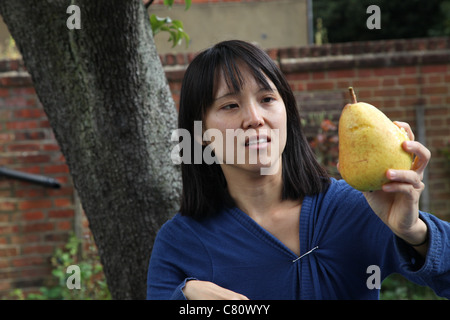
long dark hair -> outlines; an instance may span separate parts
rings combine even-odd
[[[300,120],[295,98],[286,79],[274,62],[264,51],[252,44],[237,39],[221,42],[197,55],[186,70],[181,87],[178,124],[180,128],[187,129],[194,138],[194,121],[202,121],[207,109],[212,105],[220,71],[224,74],[228,86],[233,87],[238,92],[242,87],[242,77],[240,73],[238,63],[243,62],[249,67],[257,81],[265,88],[271,88],[267,82],[266,77],[270,79],[276,87],[285,104],[287,119],[287,137],[286,144],[282,157],[283,199],[300,199],[307,195],[317,194],[324,191],[327,187],[330,180],[326,171],[317,161],[302,131]],[[191,163],[181,163],[183,186],[180,213],[198,219],[211,215],[218,211],[225,206],[234,206],[234,202],[228,192],[226,181],[219,164],[207,164],[202,160],[202,164],[194,164],[194,149],[195,139],[191,139]]]

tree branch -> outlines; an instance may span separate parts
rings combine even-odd
[[[150,5],[155,1],[153,0],[142,0],[145,7],[146,8],[150,7]]]

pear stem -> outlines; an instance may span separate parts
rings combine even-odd
[[[356,104],[357,102],[356,94],[355,93],[353,89],[353,87],[349,87],[350,96],[352,101],[352,104]]]

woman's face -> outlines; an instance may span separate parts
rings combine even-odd
[[[211,145],[223,170],[242,170],[254,172],[258,171],[262,174],[276,174],[281,167],[281,156],[286,144],[287,128],[286,109],[284,103],[273,82],[265,77],[272,90],[265,88],[257,81],[248,67],[243,63],[239,64],[243,85],[239,92],[234,92],[233,88],[228,86],[223,75],[219,76],[213,104],[208,109],[204,118],[204,136],[211,136]]]

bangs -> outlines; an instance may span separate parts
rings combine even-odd
[[[248,48],[244,46],[240,47],[220,46],[209,49],[203,58],[203,67],[206,74],[203,78],[203,83],[198,84],[205,88],[210,88],[213,90],[205,90],[205,94],[202,105],[202,113],[205,114],[207,110],[213,103],[219,86],[220,80],[223,77],[230,92],[237,93],[241,91],[245,83],[241,70],[243,66],[247,66],[257,82],[263,89],[272,91],[273,89],[267,80],[269,78],[280,91],[280,84],[277,76],[272,69],[271,61],[267,61],[267,57],[263,55],[258,51],[255,51],[253,47]]]
[[[216,67],[214,79],[213,92],[213,97],[215,97],[217,92],[221,77],[223,77],[228,88],[230,92],[235,93],[240,92],[245,84],[242,74],[241,70],[244,65],[248,67],[251,71],[253,76],[262,89],[273,91],[270,85],[267,80],[268,76],[263,72],[261,66],[255,65],[254,61],[246,61],[241,58],[228,55],[221,61],[219,61],[220,64]],[[213,101],[207,106],[207,107],[211,105]]]

